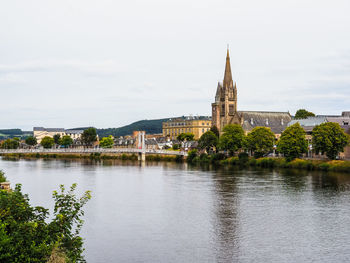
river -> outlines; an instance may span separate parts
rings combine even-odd
[[[92,190],[92,198],[85,208],[85,222],[82,232],[84,240],[86,262],[281,262],[350,262],[350,175],[314,173],[286,170],[275,171],[269,170],[251,170],[194,168],[183,164],[165,163],[140,165],[132,162],[109,161],[102,163],[86,161],[42,160],[26,160],[12,161],[0,159],[0,170],[4,171],[11,184],[22,183],[23,193],[28,193],[32,204],[53,208],[52,191],[58,189],[59,184],[69,185],[78,183],[78,193],[88,190]]]

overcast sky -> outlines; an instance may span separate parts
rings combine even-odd
[[[30,130],[35,126],[72,128],[81,126],[118,127],[138,120],[187,115],[210,115],[218,81],[223,79],[227,43],[229,44],[233,78],[237,81],[239,110],[290,111],[293,115],[298,108],[305,108],[318,114],[339,114],[344,110],[350,110],[350,0],[214,0],[178,0],[174,1],[160,0],[97,0],[93,1],[83,0],[11,0],[0,2],[0,128],[20,128]]]

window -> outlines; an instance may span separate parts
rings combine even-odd
[[[203,127],[202,132],[202,133],[206,132],[204,131],[205,129]]]
[[[343,125],[349,125],[349,122],[345,122],[344,120]]]
[[[229,105],[229,114],[232,115],[233,115],[234,111],[234,105]]]

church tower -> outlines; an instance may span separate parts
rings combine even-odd
[[[227,53],[225,69],[224,78],[223,83],[218,83],[215,99],[215,101],[212,105],[212,125],[217,127],[221,133],[223,129],[227,124],[241,124],[241,118],[237,110],[237,90],[236,83],[233,83],[231,68],[230,63],[229,51],[227,48]]]

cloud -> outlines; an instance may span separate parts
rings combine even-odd
[[[78,71],[92,76],[95,75],[114,75],[121,72],[126,72],[130,69],[128,65],[120,64],[113,60],[90,61],[86,61],[78,60],[70,59],[72,60],[35,60],[25,61],[20,63],[14,64],[0,64],[0,73],[6,74],[9,73],[23,72],[24,73],[38,72],[55,71]]]

